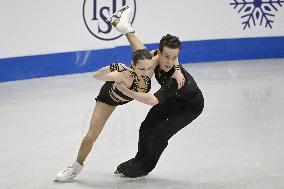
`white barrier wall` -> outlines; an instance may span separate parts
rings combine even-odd
[[[129,63],[132,53],[126,38],[112,28],[110,23],[106,22],[106,18],[121,7],[126,4],[132,8],[131,21],[135,28],[137,36],[151,49],[156,48],[161,37],[168,33],[180,37],[183,45],[178,59],[183,63],[270,58],[284,58],[284,0],[217,0],[213,1],[185,0],[170,1],[166,0],[77,0],[73,1],[69,0],[0,0],[0,82],[39,77],[86,72],[92,71],[114,62],[120,62]]]
[[[91,36],[87,30],[83,21],[82,14],[82,9],[83,1],[57,0],[27,0],[23,1],[15,0],[0,0],[0,20],[1,24],[0,37],[0,58],[38,54],[43,54],[87,49],[98,48],[107,48],[112,46],[113,44],[98,40]]]
[[[137,13],[144,16],[138,16],[135,25],[138,31],[142,31],[141,35],[149,42],[157,40],[153,35],[162,36],[166,32],[176,34],[183,40],[193,40],[214,39],[235,38],[252,37],[275,36],[284,36],[284,7],[279,9],[274,20],[275,22],[272,29],[263,27],[253,27],[250,29],[243,30],[241,23],[240,15],[229,4],[234,1],[226,0],[205,1],[187,0],[178,0],[176,1],[148,1],[148,3],[143,3],[146,1],[139,1],[138,6],[142,11]],[[149,28],[148,31],[144,29],[145,27]]]
[[[97,16],[99,20],[95,25],[100,22],[101,27],[105,29],[106,25],[100,17],[98,12],[105,6],[112,10],[114,1],[119,8],[123,3],[131,5],[133,10],[136,3],[135,18],[133,22],[138,35],[144,43],[153,43],[158,41],[163,34],[170,33],[179,36],[183,41],[211,39],[241,38],[254,37],[277,36],[284,36],[284,7],[274,4],[278,11],[275,11],[268,3],[267,5],[273,10],[269,12],[274,14],[272,28],[257,24],[244,30],[242,25],[241,14],[238,14],[238,9],[234,10],[230,2],[234,2],[234,0],[220,0],[210,1],[182,0],[173,1],[161,0],[149,1],[151,0],[119,0],[115,1],[109,0],[84,0],[78,0],[74,1],[66,0],[27,0],[23,1],[15,0],[0,0],[0,21],[1,25],[0,36],[0,58],[52,53],[74,51],[92,49],[103,49],[121,45],[127,45],[127,41],[123,37],[109,41],[101,40],[93,36],[88,30],[84,22],[83,13],[83,6],[85,2],[85,12],[90,16],[90,12],[94,10],[94,3],[97,3]],[[108,9],[104,8],[103,15],[108,16]],[[91,17],[85,19],[89,23],[94,22]],[[264,8],[266,0],[257,0],[262,3]],[[107,36],[115,35],[113,29]],[[254,4],[249,4],[243,10],[248,7]],[[257,2],[252,0],[246,2]]]

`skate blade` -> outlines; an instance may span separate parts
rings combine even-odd
[[[61,181],[57,178],[56,178],[52,181],[55,182],[59,182]]]
[[[122,172],[120,172],[117,170],[113,173],[117,175],[122,174]]]
[[[53,182],[60,183],[66,183],[72,181],[72,179],[68,180],[61,180],[57,178],[56,177],[53,181]]]
[[[109,17],[106,21],[112,23],[113,18],[116,17],[114,18],[119,18],[118,14],[123,12],[125,10],[129,8],[129,7],[130,6],[126,5],[124,6],[119,10],[118,10]]]

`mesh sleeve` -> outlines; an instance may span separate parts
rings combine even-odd
[[[171,78],[167,80],[166,81],[164,85],[162,85],[162,86],[155,94],[154,92],[154,96],[158,99],[159,103],[163,103],[166,99],[174,95],[175,95],[178,90],[178,85],[176,80],[172,78]]]

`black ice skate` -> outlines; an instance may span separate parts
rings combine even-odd
[[[131,163],[131,165],[127,166],[128,167],[124,170],[122,174],[127,177],[134,178],[140,177],[148,175],[148,173],[143,170],[141,165],[139,161],[137,162],[138,161],[133,161],[135,162]]]
[[[124,162],[119,165],[118,166],[115,172],[113,173],[116,174],[122,174],[128,166],[129,166],[134,162],[134,158],[130,159],[129,160]]]

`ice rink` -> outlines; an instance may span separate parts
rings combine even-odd
[[[103,131],[99,137],[85,163],[85,167],[77,178],[71,182],[65,183],[54,183],[53,179],[58,171],[73,163],[75,159],[82,139],[88,128],[91,115],[98,92],[103,83],[94,79],[91,73],[69,75],[10,82],[0,83],[0,189],[76,189],[102,188],[113,189],[146,189],[150,188],[161,189],[260,189],[284,189],[284,59],[273,60],[259,60],[190,64],[183,65],[196,80],[205,97],[205,108],[200,117],[173,137],[170,141],[157,166],[148,176],[136,179],[125,178],[112,174],[118,164],[134,156],[137,150],[138,132],[140,124],[145,117],[150,106],[134,101],[126,105],[118,107],[108,121]],[[151,93],[156,91],[160,87],[154,78]]]

